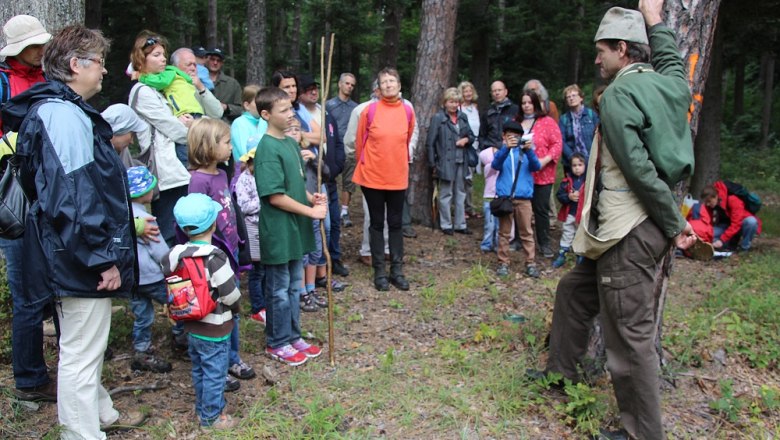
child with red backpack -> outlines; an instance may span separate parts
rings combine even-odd
[[[581,153],[577,152],[572,155],[570,159],[570,165],[571,173],[566,175],[560,186],[556,196],[562,205],[558,215],[558,220],[563,221],[562,235],[560,241],[558,256],[552,263],[553,268],[559,268],[565,264],[566,259],[566,255],[571,249],[578,224],[576,218],[580,194],[585,181],[586,163],[586,157]]]
[[[180,228],[188,234],[189,242],[174,246],[162,261],[163,271],[168,279],[172,318],[183,320],[185,329],[188,334],[188,349],[192,364],[192,376],[195,393],[195,409],[202,427],[220,430],[234,428],[239,422],[225,413],[226,403],[224,396],[225,380],[228,370],[231,332],[234,326],[233,314],[238,312],[240,296],[233,271],[224,252],[211,244],[212,236],[216,229],[216,219],[223,207],[206,194],[192,193],[178,200],[173,210],[176,221]],[[189,301],[198,304],[200,310],[186,309],[177,301],[173,301],[176,296],[176,289],[189,290],[198,301]],[[196,311],[200,312],[201,320],[193,319]],[[188,289],[183,289],[181,284],[188,284]]]
[[[733,249],[744,251],[749,250],[753,239],[756,235],[761,233],[761,222],[755,214],[760,206],[760,201],[756,207],[747,205],[745,198],[739,196],[739,192],[729,188],[739,186],[727,181],[717,181],[713,185],[705,187],[701,193],[701,200],[706,208],[711,219],[713,234],[713,246],[716,250]]]

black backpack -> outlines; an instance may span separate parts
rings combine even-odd
[[[745,208],[752,214],[757,214],[762,206],[762,202],[760,198],[756,193],[750,192],[747,188],[740,184],[726,180],[723,181],[729,195],[734,195],[740,198],[745,205]]]

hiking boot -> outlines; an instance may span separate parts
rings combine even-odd
[[[538,269],[537,269],[535,265],[530,265],[526,267],[525,274],[530,277],[534,278],[538,278],[540,277],[540,273]]]
[[[266,353],[273,359],[291,366],[297,366],[306,362],[308,358],[306,354],[296,350],[292,345],[288,344],[275,349],[269,348],[271,347],[266,348]]]
[[[541,248],[541,252],[545,259],[546,258],[551,259],[555,257],[556,255],[549,246],[544,246],[542,247]]]
[[[349,275],[349,271],[347,267],[343,265],[343,263],[339,260],[333,260],[332,263],[332,273],[340,276],[345,277]]]
[[[130,365],[132,370],[143,371],[151,371],[155,373],[166,373],[171,371],[172,369],[171,363],[164,359],[156,356],[150,351],[143,352],[137,351],[134,355]]]
[[[389,289],[389,285],[388,278],[385,276],[379,276],[374,278],[374,285],[377,291],[388,291]]]
[[[319,347],[308,343],[300,337],[299,339],[292,343],[292,347],[298,351],[299,353],[303,353],[307,358],[315,358],[321,355],[322,351]]]
[[[266,322],[266,309],[262,309],[256,313],[252,313],[249,318],[259,323],[264,326],[265,326]]]
[[[224,392],[234,392],[240,389],[241,385],[238,379],[237,379],[233,377],[228,374],[227,376],[226,374],[226,379],[224,388]]]
[[[466,228],[462,229],[455,229],[454,232],[459,234],[468,235],[472,235],[473,233],[472,231]]]
[[[316,291],[312,291],[311,295],[313,300],[314,304],[321,308],[326,308],[328,307],[328,303],[327,296],[319,295]]]
[[[499,264],[499,265],[496,271],[497,276],[502,277],[506,277],[510,274],[509,273],[508,265],[504,264]]]
[[[389,279],[390,284],[391,284],[400,290],[407,291],[411,288],[408,282],[402,274],[397,274],[395,275],[391,275]]]
[[[148,416],[140,411],[132,410],[134,411],[119,411],[119,416],[117,420],[112,423],[105,425],[101,424],[100,427],[101,431],[106,432],[131,430],[142,425]]]
[[[566,259],[566,254],[568,250],[568,249],[561,248],[559,250],[557,258],[553,261],[552,266],[552,267],[557,269],[558,268],[562,267],[565,263]]]
[[[406,226],[408,227],[403,227],[402,233],[404,237],[411,238],[416,238],[417,234],[411,226]]]
[[[346,228],[353,226],[353,223],[350,218],[348,212],[346,212],[341,214],[342,227],[348,227]]]
[[[34,387],[24,388],[17,388],[14,390],[14,394],[18,400],[37,402],[57,402],[57,384],[53,381],[46,383],[46,384]]]
[[[238,379],[246,380],[254,378],[256,375],[255,371],[247,364],[243,360],[238,363],[234,364],[229,367],[228,372],[229,374]]]
[[[446,229],[442,229],[442,232],[444,235],[451,236],[454,234],[453,229],[448,228]]]
[[[319,308],[315,302],[314,303],[314,298],[311,293],[307,293],[300,296],[300,306],[302,311],[307,312],[315,312],[319,310]]]
[[[239,425],[239,419],[233,418],[229,415],[224,414],[220,414],[216,420],[209,425],[201,425],[200,429],[207,432],[210,431],[220,431],[232,429]]]

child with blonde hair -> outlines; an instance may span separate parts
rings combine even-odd
[[[203,118],[194,122],[188,133],[188,156],[191,178],[189,186],[189,193],[199,193],[206,194],[223,207],[216,219],[217,226],[214,236],[216,242],[222,244],[234,268],[234,272],[238,272],[238,256],[240,241],[235,206],[231,194],[227,174],[224,170],[217,167],[218,163],[223,163],[229,160],[232,150],[230,139],[230,127],[220,119]],[[251,379],[256,375],[253,369],[239,357],[239,334],[238,315],[234,315],[235,324],[231,334],[229,359],[229,374],[226,378],[226,390],[235,391],[240,387],[240,383],[229,376],[232,375],[239,379]]]

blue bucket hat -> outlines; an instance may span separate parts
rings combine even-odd
[[[138,198],[148,193],[154,189],[157,183],[157,178],[151,174],[147,167],[143,166],[136,166],[128,169],[127,171],[129,190],[131,198]]]
[[[207,195],[200,193],[193,193],[181,198],[180,198],[174,206],[173,213],[177,223],[184,231],[190,235],[198,235],[208,230],[215,222],[219,213],[223,207]]]

